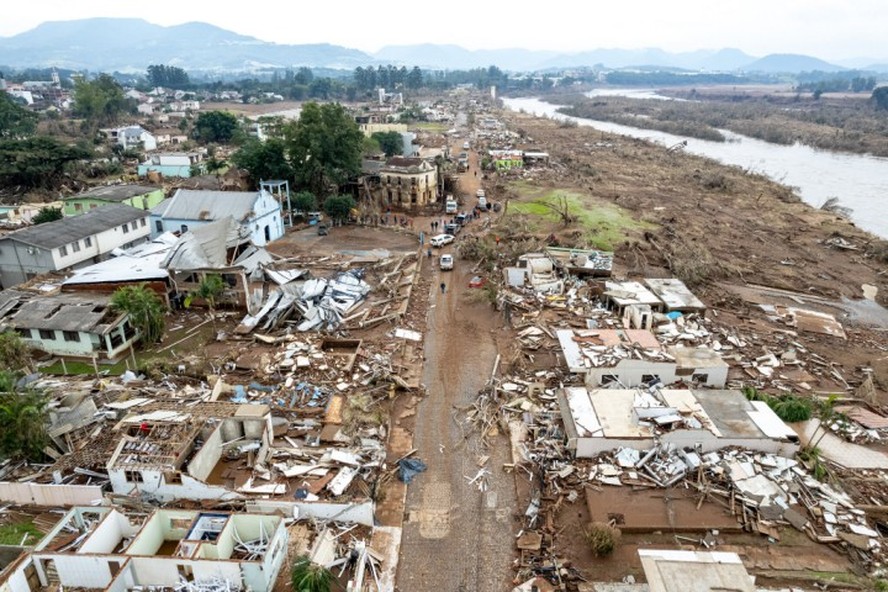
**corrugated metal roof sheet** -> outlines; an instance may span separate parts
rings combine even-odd
[[[232,266],[227,258],[227,248],[248,240],[241,236],[241,227],[228,216],[215,222],[197,227],[182,235],[178,241],[170,250],[162,262],[161,267],[172,270],[183,271],[201,269],[216,269]]]
[[[178,189],[164,210],[157,208],[152,211],[164,218],[180,220],[219,220],[230,215],[234,220],[241,222],[249,217],[261,192],[206,191],[200,190]]]
[[[146,217],[146,212],[125,204],[109,204],[91,210],[81,215],[38,225],[9,234],[5,238],[15,240],[29,245],[49,249],[56,248],[126,223]]]

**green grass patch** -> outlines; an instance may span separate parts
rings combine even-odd
[[[412,127],[422,131],[433,133],[441,133],[446,132],[449,128],[446,123],[438,122],[418,122],[407,125],[408,127]]]
[[[0,544],[5,545],[32,545],[45,535],[30,521],[15,523],[7,524],[0,526]]]
[[[52,375],[94,375],[95,371],[91,362],[71,361],[66,360],[64,364],[57,360],[53,364],[41,368],[40,371],[45,374]],[[111,376],[119,376],[126,370],[126,366],[125,362],[121,361],[112,365],[99,363],[98,366],[99,373]]]
[[[509,206],[509,213],[541,218],[560,225],[561,219],[559,213],[543,204],[560,204],[562,197],[566,198],[569,210],[575,221],[569,228],[579,227],[585,230],[586,234],[585,238],[592,247],[602,250],[611,251],[635,231],[652,228],[652,224],[633,218],[630,212],[614,204],[599,201],[594,197],[567,190],[534,187],[523,180],[509,185],[511,189],[520,195],[520,201],[510,201]]]

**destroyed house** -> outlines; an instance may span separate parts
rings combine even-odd
[[[692,348],[673,346],[664,351],[656,336],[649,331],[640,329],[558,329],[556,333],[569,372],[586,375],[585,382],[589,387],[614,386],[626,388],[655,383],[670,385],[680,382],[714,388],[723,388],[726,384],[729,366],[716,351],[704,347]]]
[[[704,314],[707,306],[693,294],[682,281],[674,278],[666,278],[664,279],[645,279],[644,282],[647,287],[662,303],[664,312],[698,313]]]
[[[625,310],[631,306],[649,307],[654,312],[662,312],[662,302],[659,297],[639,282],[633,281],[607,281],[605,285],[605,290],[603,294],[603,299],[608,308],[614,311],[617,316],[624,316]]]
[[[152,238],[168,231],[184,233],[215,221],[228,217],[233,218],[244,230],[254,244],[262,246],[283,236],[284,228],[280,202],[267,190],[247,192],[178,189],[171,198],[162,202],[151,210]]]
[[[791,457],[799,448],[797,435],[762,401],[748,401],[742,392],[729,390],[627,389],[588,389],[584,387],[565,387],[557,392],[569,448],[578,457],[593,457],[605,452],[624,447],[646,452],[659,443],[672,445],[679,449],[696,448],[704,453],[732,446]]]
[[[613,265],[613,253],[595,250],[554,247],[547,247],[545,251],[559,269],[576,276],[607,277],[611,276]]]
[[[233,220],[229,215],[219,220],[196,228],[183,234],[168,250],[159,263],[159,267],[168,273],[177,292],[184,295],[198,291],[202,282],[210,275],[219,275],[223,283],[223,292],[216,300],[216,304],[258,310],[265,295],[265,285],[260,267],[272,262],[272,257],[264,248],[253,245],[247,230]]]
[[[749,574],[739,556],[732,552],[711,552],[676,550],[639,549],[638,553],[650,592],[756,592],[755,578]]]
[[[107,260],[76,270],[62,282],[61,292],[91,292],[112,293],[119,289],[128,285],[143,285],[154,292],[167,303],[172,287],[169,271],[161,268],[160,264],[169,248],[169,242],[177,239],[171,234],[165,234],[149,243],[145,243]]]
[[[110,296],[100,294],[62,294],[39,296],[24,292],[4,291],[0,293],[0,329],[16,331],[29,346],[53,355],[78,358],[94,358],[114,361],[124,356],[137,340],[140,332],[131,324],[126,313],[115,311],[110,307]]]
[[[226,486],[224,473],[226,460],[244,458],[248,460],[266,457],[272,440],[271,415],[267,405],[215,405],[217,412],[211,416],[164,410],[159,410],[128,416],[119,423],[119,439],[107,465],[112,488],[116,494],[140,496],[161,501],[181,499],[201,500],[206,499],[230,499],[243,497]]]
[[[61,520],[31,551],[0,584],[7,592],[35,592],[43,588],[98,590],[121,592],[137,589],[178,589],[184,583],[211,590],[270,592],[287,555],[288,535],[283,518],[271,515],[160,509],[147,516],[112,507],[73,507]]]

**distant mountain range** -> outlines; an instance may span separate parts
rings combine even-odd
[[[736,49],[703,50],[673,54],[657,48],[637,49],[602,49],[573,53],[519,49],[469,50],[453,45],[422,44],[385,47],[375,54],[330,44],[277,44],[242,35],[205,23],[195,22],[167,27],[152,24],[141,19],[94,18],[81,20],[46,22],[31,30],[11,37],[0,38],[0,65],[19,68],[54,66],[78,70],[140,72],[151,64],[175,65],[190,71],[254,71],[271,68],[311,67],[341,69],[391,64],[437,69],[465,69],[494,65],[509,71],[537,71],[550,69],[601,66],[609,68],[656,67],[692,70],[796,73],[810,70],[841,71],[843,67],[804,55],[778,54],[757,58]],[[865,64],[866,59],[855,59],[854,64]]]

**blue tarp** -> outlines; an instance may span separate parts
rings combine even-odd
[[[426,470],[427,468],[426,464],[422,461],[418,459],[403,459],[398,462],[399,469],[398,476],[400,481],[409,484],[416,475]]]

